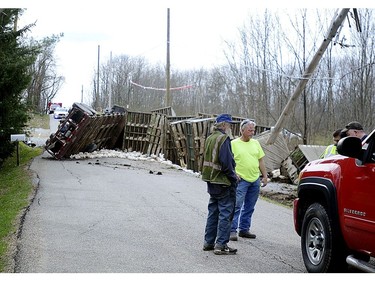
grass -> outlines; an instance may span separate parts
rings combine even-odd
[[[21,142],[19,144],[19,166],[17,166],[17,153],[15,152],[13,156],[7,159],[0,170],[0,272],[9,272],[12,261],[12,253],[11,244],[17,234],[18,226],[20,220],[19,216],[25,208],[29,205],[31,196],[33,194],[35,187],[33,187],[32,181],[29,173],[28,166],[33,158],[41,154],[42,152],[42,148],[32,148]]]
[[[31,119],[29,121],[27,125],[27,127],[32,128],[36,128],[49,129],[49,116],[48,114],[44,114],[32,113],[30,115]]]

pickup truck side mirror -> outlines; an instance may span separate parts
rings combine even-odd
[[[354,137],[345,137],[341,139],[340,140],[337,145],[337,150],[339,154],[353,158],[360,159],[362,159],[363,155],[362,145],[362,141],[360,138]]]

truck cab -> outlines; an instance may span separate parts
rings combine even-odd
[[[58,102],[59,103],[55,103],[49,102],[48,105],[48,114],[53,114],[56,108],[61,107],[62,107],[62,103]]]
[[[375,272],[374,260],[375,254],[375,130],[362,142],[358,137],[346,137],[340,140],[337,146],[338,155],[310,162],[300,173],[297,191],[298,195],[294,203],[294,224],[296,232],[301,236],[301,249],[304,262],[308,272],[346,272],[349,265],[362,271]]]

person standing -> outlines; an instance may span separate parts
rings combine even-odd
[[[236,190],[238,178],[235,172],[235,163],[231,148],[230,140],[232,117],[228,114],[220,114],[216,119],[211,135],[206,139],[205,143],[204,160],[202,170],[202,178],[207,184],[207,191],[210,196],[208,204],[208,215],[206,223],[203,250],[208,251],[213,250],[215,255],[231,255],[236,254],[237,249],[228,247],[230,233],[236,197]]]
[[[353,122],[348,123],[342,131],[344,133],[348,136],[351,136],[359,138],[363,141],[367,136],[367,135],[363,128],[362,124],[358,123],[360,122],[353,121]]]
[[[251,222],[252,216],[259,196],[261,181],[263,186],[267,185],[268,179],[264,159],[265,154],[259,142],[251,137],[254,137],[255,131],[256,123],[248,119],[241,122],[240,127],[241,136],[231,142],[232,149],[236,165],[235,171],[240,178],[237,188],[236,197],[236,205],[231,228],[230,239],[232,241],[237,241],[237,229],[239,237],[255,239],[256,235],[250,232]],[[260,179],[260,171],[262,175],[262,179]]]
[[[341,139],[341,135],[342,129],[339,129],[333,132],[333,144],[332,144],[328,146],[327,147],[323,153],[320,158],[326,158],[335,155],[337,155],[337,144],[340,139]]]

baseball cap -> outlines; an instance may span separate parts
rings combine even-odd
[[[344,127],[346,128],[341,131],[344,132],[344,133],[351,129],[356,130],[363,130],[363,126],[358,122],[354,121],[349,123]]]
[[[226,122],[229,123],[234,123],[230,114],[221,114],[217,116],[216,119],[216,123]]]
[[[344,127],[347,129],[363,130],[363,126],[358,122],[354,121],[349,123]]]

